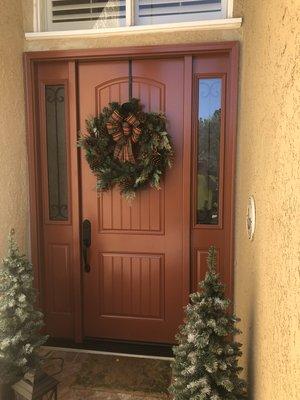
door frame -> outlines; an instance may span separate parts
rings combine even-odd
[[[231,101],[230,107],[232,111],[226,123],[235,138],[236,134],[237,118],[238,59],[239,42],[235,41],[223,42],[176,45],[141,46],[101,49],[38,51],[24,53],[25,100],[26,106],[26,122],[29,180],[30,218],[31,257],[34,267],[34,275],[35,283],[38,293],[38,305],[43,308],[43,302],[40,294],[43,290],[42,270],[41,266],[43,258],[42,243],[41,212],[41,195],[39,191],[39,149],[37,141],[38,123],[37,92],[34,78],[36,73],[38,63],[50,61],[68,61],[70,79],[68,86],[69,92],[69,118],[71,138],[76,140],[77,136],[78,119],[77,88],[77,62],[82,61],[91,61],[133,59],[164,58],[182,57],[184,61],[184,132],[183,167],[183,219],[184,223],[183,236],[183,285],[187,294],[191,287],[191,254],[190,245],[191,223],[191,204],[190,191],[191,187],[192,133],[192,122],[193,56],[209,54],[225,54],[229,56],[230,62],[230,84],[228,88]],[[72,278],[72,287],[74,306],[74,341],[80,344],[83,340],[83,334],[81,258],[80,246],[74,246],[72,259],[78,261],[73,265]],[[79,228],[73,231],[73,243],[81,243],[80,236],[81,222],[79,168],[79,150],[74,147],[70,150],[70,160],[72,171],[79,179],[72,179],[72,205],[71,210],[73,223]],[[231,298],[233,293],[234,218],[232,217],[230,229],[230,262],[229,269]],[[232,141],[232,164],[233,172],[230,184],[232,199],[230,212],[233,216],[234,206],[235,152],[235,140]],[[188,301],[188,296],[182,300],[185,305]]]

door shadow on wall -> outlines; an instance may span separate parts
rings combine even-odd
[[[248,388],[248,400],[254,400],[255,388],[255,377],[256,355],[256,331],[255,322],[257,309],[256,308],[256,302],[253,300],[256,299],[257,289],[257,285],[256,276],[253,272],[251,279],[251,288],[249,291],[249,302],[248,327],[249,331],[248,335],[247,354]]]

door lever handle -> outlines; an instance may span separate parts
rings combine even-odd
[[[89,273],[91,268],[88,260],[88,250],[91,245],[91,224],[89,220],[85,219],[82,224],[82,244],[83,258],[84,268],[85,272]]]

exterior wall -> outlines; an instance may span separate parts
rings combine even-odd
[[[300,172],[299,91],[300,87],[299,64],[297,70],[297,57],[299,61],[299,8],[296,15],[296,1],[265,1],[253,0],[244,2],[244,16],[242,54],[240,78],[240,95],[237,161],[236,200],[235,287],[236,291],[235,303],[237,312],[243,319],[241,328],[244,332],[243,338],[246,363],[253,396],[257,400],[293,400],[299,397],[300,386],[299,375],[299,357],[297,368],[296,359],[297,355],[296,338],[299,310],[299,268],[300,246],[299,212],[300,208]],[[247,198],[250,193],[255,196],[257,211],[257,229],[252,243],[246,238],[245,221]]]
[[[25,127],[24,97],[23,82],[22,55],[24,43],[23,41],[22,10],[20,1],[0,0],[0,114],[0,188],[0,256],[2,257],[5,251],[7,243],[7,235],[12,227],[16,228],[17,237],[22,247],[27,244],[28,232],[28,184]]]
[[[243,364],[248,372],[252,398],[258,400],[295,400],[300,390],[296,362],[297,353],[296,338],[299,303],[299,265],[300,257],[299,204],[300,150],[299,117],[299,71],[296,67],[296,60],[299,55],[299,17],[296,13],[296,0],[279,1],[241,0],[235,2],[234,16],[244,16],[243,28],[239,31],[229,30],[210,32],[201,31],[157,34],[143,34],[109,38],[82,40],[66,40],[62,39],[25,42],[25,50],[37,50],[106,47],[129,45],[142,45],[223,40],[241,40],[241,60],[236,192],[235,308],[237,313],[242,319]],[[19,1],[0,0],[1,7],[0,22],[0,46],[1,50],[0,71],[1,96],[0,101],[1,118],[0,122],[2,151],[0,155],[1,174],[0,183],[3,190],[0,194],[0,251],[3,250],[5,236],[10,226],[16,225],[24,242],[28,217],[23,95],[21,57],[23,42]],[[245,217],[248,194],[255,195],[257,210],[257,228],[253,242],[246,238]],[[32,0],[23,0],[25,31],[32,31]]]

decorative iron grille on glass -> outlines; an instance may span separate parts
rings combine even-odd
[[[47,30],[52,31],[72,30],[81,29],[95,29],[114,28],[135,25],[147,25],[217,19],[228,18],[228,12],[227,12],[229,0],[185,0],[181,1],[171,0],[47,0],[46,20]]]
[[[55,221],[64,221],[68,220],[68,182],[67,159],[66,138],[65,115],[65,89],[64,85],[46,85],[45,90],[46,116],[47,156],[48,182],[49,219]]]

